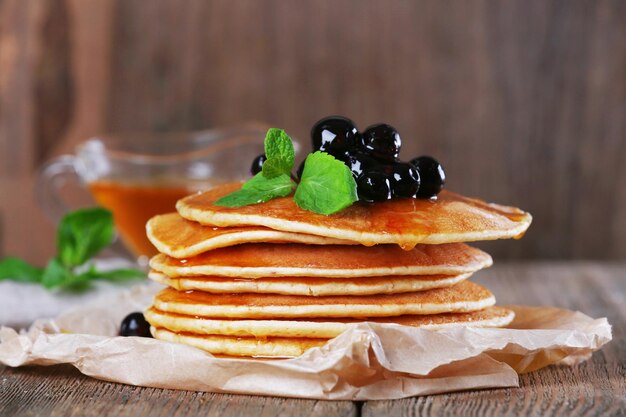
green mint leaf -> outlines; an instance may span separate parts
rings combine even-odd
[[[112,242],[114,235],[113,217],[111,212],[103,208],[93,208],[78,210],[68,214],[60,222],[57,233],[57,246],[59,259],[62,264],[67,267],[79,266],[95,255],[101,250]]]
[[[88,270],[79,274],[74,273],[71,269],[64,266],[58,258],[53,258],[48,264],[43,275],[42,284],[49,289],[58,289],[76,292],[83,291],[91,287],[93,281],[97,279],[106,280],[113,282],[119,282],[139,278],[145,278],[146,276],[144,272],[134,269],[121,269],[102,272],[97,270],[92,264]]]
[[[130,268],[128,269],[119,269],[107,271],[99,271],[92,267],[87,271],[82,274],[90,280],[97,279],[107,280],[114,282],[118,282],[141,278],[146,278],[146,274],[142,271],[135,269]]]
[[[291,169],[286,170],[283,160],[277,159],[267,159],[263,164],[262,169],[262,173],[264,177],[268,179],[272,179],[284,174],[290,174]]]
[[[294,165],[295,157],[295,150],[291,139],[282,129],[272,128],[268,130],[264,143],[265,153],[267,159],[264,163],[262,169],[263,176],[270,180],[283,174],[290,175]]]
[[[81,274],[79,275],[72,275],[70,279],[64,282],[59,289],[67,292],[83,292],[93,287],[90,278]]]
[[[39,283],[41,281],[44,269],[35,267],[20,259],[14,257],[11,257],[0,260],[0,280],[11,280],[19,282]]]
[[[271,179],[266,178],[263,173],[259,173],[242,185],[241,189],[225,196],[214,202],[215,205],[227,207],[238,207],[265,202],[278,197],[283,197],[289,195],[292,191],[295,185],[288,174],[283,174]]]
[[[297,205],[302,208],[320,214],[329,215],[344,209],[358,200],[356,189],[356,183],[349,168],[345,164],[326,153],[318,151],[309,155],[306,160],[300,183],[297,188],[294,198]]]
[[[92,283],[89,277],[82,274],[76,275],[72,274],[69,279],[62,283],[62,285],[58,288],[64,291],[78,292],[82,292],[92,287]]]
[[[66,267],[57,256],[49,261],[43,273],[41,284],[48,289],[60,288],[67,285],[74,279],[74,275],[70,269]]]

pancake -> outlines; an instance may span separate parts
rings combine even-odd
[[[299,356],[310,348],[324,345],[328,339],[296,338],[267,338],[262,340],[254,338],[246,338],[217,335],[200,335],[188,333],[178,333],[172,332],[166,329],[152,327],[151,332],[155,339],[178,343],[186,344],[206,351],[213,354],[219,355],[257,357],[281,357],[286,358]]]
[[[323,245],[336,244],[356,244],[358,243],[319,236],[275,230],[266,227],[258,226],[231,227],[226,228],[203,226],[198,223],[184,219],[176,213],[169,213],[151,218],[146,225],[147,236],[150,241],[160,252],[176,258],[184,258],[191,257],[210,250],[246,243],[259,242],[282,243],[286,242]]]
[[[200,291],[190,291],[182,292],[168,287],[155,295],[153,306],[161,311],[186,315],[219,318],[235,318],[250,319],[273,318],[360,317],[381,317],[477,311],[495,304],[495,298],[489,290],[469,281],[463,281],[453,286],[410,293],[356,296],[347,295],[314,297],[293,295],[263,294],[213,294]]]
[[[180,291],[196,290],[214,293],[266,293],[311,296],[388,294],[421,291],[429,289],[451,286],[468,278],[472,273],[456,275],[393,276],[360,278],[329,279],[323,278],[293,277],[247,279],[229,278],[209,276],[202,276],[175,278],[171,278],[164,274],[154,270],[149,272],[149,277],[155,281],[167,285]]]
[[[514,313],[509,309],[493,306],[479,311],[466,313],[448,313],[429,315],[409,315],[381,318],[353,319],[344,319],[334,318],[290,320],[286,319],[264,320],[234,320],[198,317],[164,312],[150,307],[144,314],[148,322],[155,327],[167,329],[173,332],[198,334],[236,336],[243,337],[286,337],[309,338],[334,338],[354,324],[368,321],[380,323],[397,324],[414,327],[432,329],[438,329],[456,326],[483,327],[502,327],[507,325],[514,319]]]
[[[159,253],[150,260],[150,267],[171,277],[207,275],[214,276],[227,276],[241,278],[262,278],[284,276],[288,277],[303,276],[330,278],[346,278],[397,275],[433,275],[442,274],[453,275],[472,272],[491,265],[491,257],[478,249],[459,243],[439,245],[420,245],[411,250],[403,250],[395,245],[378,245],[374,247],[335,245],[271,244],[257,243],[259,244],[245,244],[213,250],[188,259],[176,259]]]
[[[407,250],[419,243],[436,244],[521,237],[531,223],[532,215],[517,208],[488,203],[475,199],[471,199],[445,190],[440,193],[436,200],[410,199],[397,199],[371,204],[357,203],[336,214],[327,216],[300,209],[291,196],[275,199],[264,203],[235,208],[222,207],[212,204],[218,199],[241,187],[241,183],[231,183],[183,198],[177,202],[176,209],[182,217],[207,225],[225,227],[256,225],[268,227],[272,229],[327,237],[358,242],[366,246],[389,243],[398,244]]]

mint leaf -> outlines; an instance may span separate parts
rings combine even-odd
[[[114,236],[113,214],[105,208],[93,208],[78,210],[66,215],[60,222],[57,233],[57,244],[59,260],[63,266],[71,267],[81,265],[111,243]]]
[[[309,155],[306,160],[300,183],[294,196],[294,200],[299,207],[320,214],[329,215],[337,212],[349,206],[358,200],[356,189],[356,183],[349,168],[345,164],[326,153],[318,151]]]
[[[18,258],[11,257],[0,260],[0,280],[8,279],[20,282],[25,282],[38,283],[41,281],[44,269],[35,267]]]
[[[262,173],[264,177],[268,179],[272,179],[284,174],[289,174],[291,168],[285,171],[284,161],[277,159],[267,159],[263,164],[262,169]]]
[[[42,279],[41,281],[42,285],[48,289],[58,288],[66,285],[74,278],[72,273],[57,256],[49,261],[43,273]]]
[[[264,143],[265,153],[267,159],[264,163],[262,169],[263,176],[269,179],[273,179],[283,174],[290,175],[295,159],[295,152],[293,144],[289,136],[282,129],[272,128],[268,130]]]
[[[146,278],[146,274],[142,271],[135,269],[119,269],[107,271],[97,271],[93,265],[90,269],[82,274],[80,275],[85,277],[89,280],[98,279],[106,280],[114,282],[118,282],[123,281],[140,278]]]
[[[291,139],[284,130],[276,128],[270,128],[267,133],[264,144],[266,156],[269,159],[285,159],[289,165],[293,166],[295,158],[295,150]]]
[[[241,189],[225,196],[214,202],[215,205],[227,207],[238,207],[265,202],[278,197],[283,197],[289,195],[292,191],[295,185],[288,174],[283,174],[271,179],[266,178],[263,173],[259,173],[242,185]]]
[[[121,269],[102,272],[97,270],[92,264],[86,272],[78,274],[74,273],[72,269],[64,266],[58,258],[53,258],[48,264],[43,274],[42,283],[47,289],[59,289],[75,291],[81,291],[90,287],[93,280],[99,279],[117,282],[146,277],[144,272],[134,269]]]

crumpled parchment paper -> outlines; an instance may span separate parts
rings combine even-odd
[[[112,297],[104,298],[61,315],[55,319],[35,322],[28,332],[19,333],[7,326],[0,329],[0,362],[9,366],[71,364],[87,375],[104,380],[149,387],[334,400],[366,400],[391,399],[477,388],[518,386],[518,373],[528,372],[556,363],[575,364],[590,357],[591,353],[611,340],[611,327],[605,318],[593,319],[581,313],[556,308],[511,306],[516,312],[516,320],[507,329],[453,328],[434,331],[401,326],[371,323],[359,324],[319,348],[311,349],[299,358],[275,360],[216,358],[202,351],[188,346],[144,338],[116,336],[120,322],[129,312],[142,310],[150,304],[154,293],[160,288],[154,284],[146,284]]]

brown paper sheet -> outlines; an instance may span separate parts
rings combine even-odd
[[[367,400],[390,399],[478,388],[518,386],[518,373],[528,372],[556,363],[575,364],[589,357],[592,352],[611,340],[611,328],[605,318],[595,320],[581,313],[556,308],[512,306],[518,316],[509,329],[454,328],[435,331],[372,323],[358,324],[320,348],[311,349],[299,358],[279,360],[217,358],[192,347],[145,338],[115,337],[120,321],[130,312],[143,310],[151,301],[157,287],[149,283],[112,298],[102,299],[64,314],[53,320],[35,322],[29,331],[19,334],[11,328],[0,328],[0,362],[9,366],[71,364],[87,375],[104,380],[149,387],[334,400]]]

